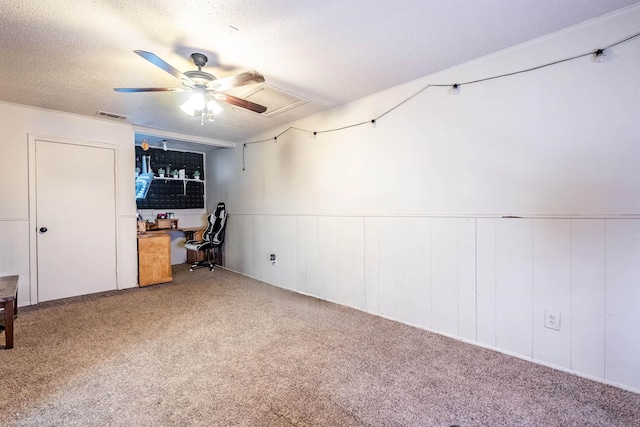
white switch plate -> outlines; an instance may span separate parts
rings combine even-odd
[[[560,330],[561,314],[558,312],[549,310],[545,310],[545,314],[544,325],[547,328],[556,330]]]

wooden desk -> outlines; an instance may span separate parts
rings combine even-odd
[[[4,309],[5,348],[6,349],[12,349],[13,347],[14,330],[13,325],[14,321],[14,317],[17,317],[18,308],[17,295],[18,291],[17,286],[19,275],[12,276],[0,277],[0,307]]]
[[[168,228],[162,229],[149,229],[144,233],[140,235],[153,234],[157,234],[174,232],[178,231],[187,234],[187,238],[190,239],[189,234],[200,233],[199,237],[205,229],[204,227],[186,227],[182,228],[178,228],[172,229]]]
[[[144,286],[172,281],[170,234],[161,232],[157,233],[139,234],[137,238],[138,240],[138,254],[139,286]]]
[[[178,231],[185,233],[185,240],[202,240],[202,236],[205,229],[204,227],[183,227],[185,228],[167,229],[151,229],[147,231],[147,234],[156,234],[173,232]],[[187,263],[190,264],[206,260],[206,256],[204,252],[200,251],[199,252],[187,250],[186,253]]]

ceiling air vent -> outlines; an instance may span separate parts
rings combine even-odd
[[[122,120],[126,120],[127,116],[122,115],[103,111],[96,111],[96,116],[100,117],[104,117],[112,119]]]
[[[247,88],[239,88],[226,91],[227,93],[241,98],[267,107],[267,110],[261,115],[268,116],[274,116],[302,105],[308,102],[308,100],[297,96],[288,92],[263,84],[251,87],[247,92]]]

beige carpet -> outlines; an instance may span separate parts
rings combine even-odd
[[[64,300],[22,309],[16,323],[15,349],[0,351],[0,424],[34,426],[191,426],[597,426],[640,426],[640,395],[614,388],[340,306],[285,291],[222,269],[189,272],[185,266],[174,267],[174,283]]]

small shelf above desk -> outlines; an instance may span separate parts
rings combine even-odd
[[[179,229],[178,224],[179,219],[175,218],[159,218],[161,219],[156,219],[154,223],[146,222],[146,231],[162,231],[177,230]]]
[[[156,180],[161,180],[180,181],[189,181],[200,182],[204,182],[204,180],[193,178],[175,178],[171,176],[164,176],[162,177],[158,176],[154,176],[153,179]]]

